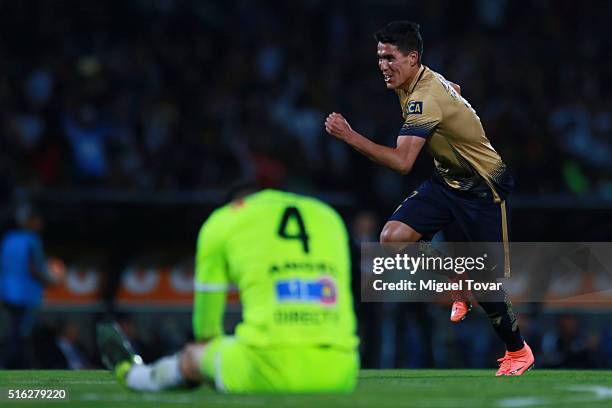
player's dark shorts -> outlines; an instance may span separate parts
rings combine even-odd
[[[409,226],[422,235],[423,240],[430,240],[438,232],[453,222],[457,222],[464,233],[468,242],[501,243],[497,245],[488,245],[488,252],[493,255],[489,260],[491,264],[504,265],[498,271],[508,277],[510,273],[508,223],[506,202],[507,196],[500,202],[495,202],[490,191],[469,192],[454,189],[433,178],[426,181],[408,196],[392,215],[389,220],[399,221]]]
[[[488,254],[486,275],[472,277],[490,281],[496,277],[510,277],[510,256],[508,226],[507,192],[504,193],[503,202],[494,202],[492,191],[481,189],[477,192],[456,190],[433,177],[422,184],[406,198],[390,217],[390,221],[399,221],[409,226],[421,235],[423,240],[430,240],[439,231],[453,222],[457,222],[465,235],[466,241],[484,243],[473,247],[478,253],[483,251]]]
[[[423,240],[431,240],[436,233],[455,221],[463,231],[468,242],[476,242],[489,243],[478,247],[490,254],[487,263],[490,271],[510,278],[510,267],[507,204],[507,193],[502,202],[494,202],[492,191],[481,189],[477,192],[464,191],[453,189],[434,177],[426,181],[410,194],[391,216],[388,221],[399,221],[409,226],[421,235]]]
[[[423,236],[423,239],[429,240],[439,231],[456,220],[469,242],[502,242],[508,240],[507,231],[507,210],[506,201],[495,203],[491,192],[473,192],[457,190],[447,186],[434,178],[426,181],[411,193],[395,211],[390,218],[408,225]]]

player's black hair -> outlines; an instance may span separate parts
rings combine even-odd
[[[421,62],[421,58],[423,51],[423,42],[420,30],[420,25],[414,22],[408,21],[392,21],[383,28],[375,32],[374,37],[376,41],[383,43],[395,45],[399,51],[406,55],[410,52],[417,51],[419,55],[419,63]]]

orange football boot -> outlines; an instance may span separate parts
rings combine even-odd
[[[450,321],[454,323],[458,323],[466,318],[467,314],[471,311],[472,305],[470,301],[471,293],[467,290],[455,290],[451,291],[451,297],[453,301],[450,317]],[[451,280],[452,283],[458,282],[462,279],[459,275],[452,279]]]
[[[469,313],[472,308],[471,303],[465,301],[459,300],[455,300],[452,305],[450,317],[451,322],[458,323],[466,318],[467,314]]]
[[[495,376],[519,376],[531,369],[534,365],[535,360],[532,351],[525,341],[523,349],[513,352],[506,351],[505,356],[497,360],[500,366]]]

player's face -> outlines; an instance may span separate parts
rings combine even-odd
[[[403,88],[407,90],[415,74],[418,70],[418,52],[411,52],[405,55],[394,45],[385,43],[378,42],[377,51],[379,68],[383,76],[385,82],[388,89],[392,89]]]

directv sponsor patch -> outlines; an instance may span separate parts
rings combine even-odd
[[[423,102],[421,101],[409,101],[406,107],[406,113],[409,114],[422,114],[423,110]]]

